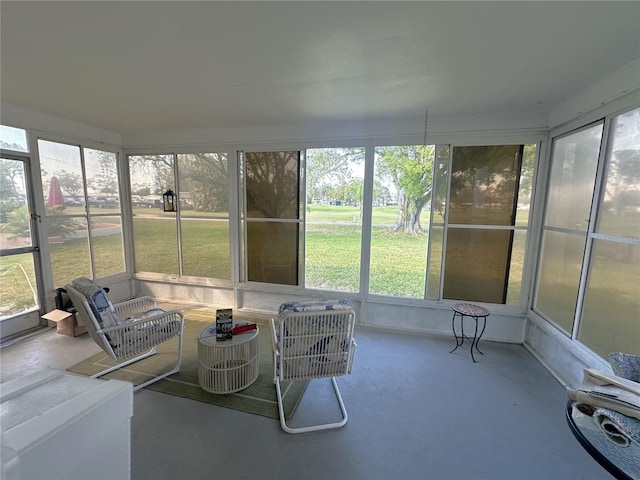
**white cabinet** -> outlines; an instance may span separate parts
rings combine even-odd
[[[117,380],[100,380],[68,374],[60,370],[44,369],[0,385],[1,470],[0,478],[8,480],[50,479],[80,480],[103,479],[131,479],[131,419],[133,415],[133,387],[131,383]]]

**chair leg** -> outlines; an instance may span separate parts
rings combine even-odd
[[[174,374],[179,372],[181,364],[182,358],[183,331],[181,328],[178,338],[179,343],[178,347],[177,360],[173,367],[168,371],[151,379],[148,381],[134,387],[134,392],[139,390],[145,387],[166,377]]]
[[[331,377],[331,380],[336,398],[339,404],[342,416],[342,420],[338,422],[323,424],[300,427],[291,427],[287,425],[284,413],[281,388],[279,379],[275,381],[277,393],[280,423],[284,431],[288,433],[293,434],[337,428],[344,426],[348,422],[348,417],[335,377]]]
[[[178,336],[179,343],[178,348],[177,360],[173,367],[168,371],[160,375],[154,377],[148,381],[134,387],[134,392],[139,390],[147,386],[168,376],[180,372],[182,357],[183,331],[181,330]],[[117,370],[142,360],[156,354],[156,347],[153,347],[151,350],[141,355],[104,370],[91,376],[90,378],[98,378]]]
[[[98,378],[112,372],[151,356],[156,353],[156,347],[154,347],[147,352],[143,354],[104,370],[93,375],[89,378]]]

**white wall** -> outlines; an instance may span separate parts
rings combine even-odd
[[[363,139],[379,139],[384,138],[405,139],[410,138],[422,144],[424,133],[424,117],[410,119],[395,119],[361,122],[335,122],[288,125],[273,125],[258,127],[233,128],[187,131],[136,133],[125,134],[122,138],[124,149],[145,149],[155,151],[162,147],[219,145],[217,146],[240,145],[250,145],[256,143],[305,144],[311,147],[320,142],[324,145],[358,142],[362,143]],[[547,115],[540,113],[533,114],[524,112],[518,113],[483,115],[430,116],[428,124],[428,142],[433,143],[450,143],[459,137],[470,141],[476,136],[480,138],[482,134],[503,135],[546,132],[547,126]]]
[[[548,120],[549,129],[558,127],[565,123],[572,121],[580,117],[591,118],[602,118],[611,104],[624,97],[631,97],[631,101],[640,102],[640,60],[629,64],[617,71],[609,75],[600,81],[566,100],[551,110]]]
[[[120,134],[100,128],[88,125],[72,120],[62,118],[3,102],[0,106],[1,124],[22,128],[41,131],[56,135],[63,135],[68,137],[89,140],[114,146],[119,146],[123,143]]]

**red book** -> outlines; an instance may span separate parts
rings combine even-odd
[[[257,328],[257,324],[246,324],[242,325],[239,325],[233,328],[232,332],[233,334],[234,335],[249,331],[254,330]]]

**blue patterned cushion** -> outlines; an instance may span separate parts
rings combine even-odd
[[[338,300],[323,300],[303,302],[290,302],[281,304],[279,308],[279,313],[286,312],[322,311],[323,310],[347,310],[353,308],[350,300],[344,299]]]
[[[593,414],[593,418],[595,422],[601,430],[610,440],[619,445],[628,446],[630,442],[634,442],[640,447],[640,420],[629,417],[617,411],[603,408],[597,408]]]
[[[614,373],[618,376],[635,382],[640,383],[640,356],[619,352],[613,352],[608,355],[608,359]]]
[[[72,286],[86,297],[88,303],[93,313],[101,328],[104,328],[120,324],[120,321],[115,310],[104,289],[88,278],[81,277],[76,279],[72,282]]]

